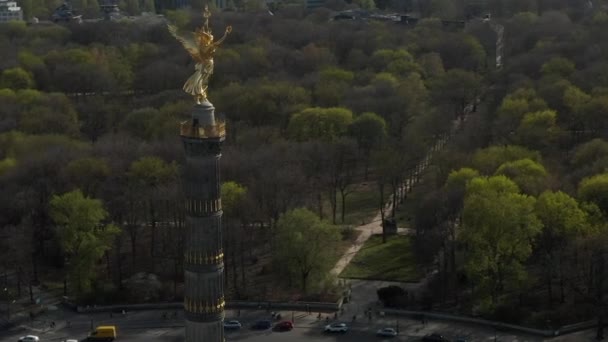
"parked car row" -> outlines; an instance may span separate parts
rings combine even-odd
[[[342,322],[335,322],[325,326],[323,330],[326,333],[344,333],[348,332],[349,328],[347,324]],[[432,333],[422,337],[422,342],[451,342],[448,338],[436,333]],[[383,337],[395,337],[399,335],[399,332],[394,328],[387,327],[377,330],[376,336]],[[260,320],[255,322],[251,325],[251,329],[256,330],[266,330],[272,328],[272,322],[269,320]],[[293,321],[282,321],[274,325],[274,330],[281,331],[291,331],[294,327]],[[224,322],[224,329],[229,330],[237,330],[242,328],[242,324],[237,320],[229,320]],[[462,338],[458,338],[454,341],[461,342],[466,342],[466,339]]]

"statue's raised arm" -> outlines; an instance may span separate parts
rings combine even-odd
[[[216,47],[220,45],[227,37],[232,31],[232,27],[231,26],[227,26],[223,36],[215,42],[214,43],[214,44]]]

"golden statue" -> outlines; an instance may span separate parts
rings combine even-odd
[[[196,63],[195,72],[186,82],[183,87],[184,91],[194,96],[198,104],[207,100],[208,81],[213,72],[214,64],[213,57],[218,47],[226,38],[228,34],[232,31],[232,27],[228,26],[225,31],[224,36],[215,42],[208,23],[211,14],[206,4],[203,13],[203,17],[205,18],[204,25],[195,31],[187,34],[183,36],[178,34],[178,30],[176,26],[168,24],[168,30],[184,47],[192,57]]]

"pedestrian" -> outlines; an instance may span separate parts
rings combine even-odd
[[[310,305],[308,304],[306,304],[306,309],[308,314],[310,315],[311,313]]]
[[[319,321],[321,318],[321,314],[319,311],[317,318]]]
[[[30,320],[32,323],[34,316],[33,311],[32,313],[30,310],[29,314]]]
[[[356,315],[353,315],[352,321],[355,322],[356,320]]]
[[[53,328],[55,328],[55,322],[53,321],[51,321],[50,326],[51,330]]]
[[[336,313],[338,312],[334,313],[334,320],[337,320],[338,314]]]

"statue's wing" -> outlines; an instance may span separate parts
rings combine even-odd
[[[168,29],[172,36],[175,37],[192,56],[198,56],[199,50],[194,38],[193,34],[189,33],[184,36],[179,34],[176,26],[169,24],[167,24]]]

